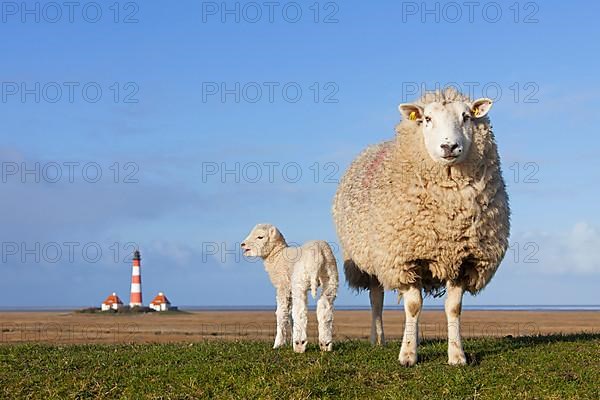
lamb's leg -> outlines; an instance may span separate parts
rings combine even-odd
[[[293,329],[293,350],[296,352],[301,353],[305,352],[307,343],[307,324],[308,320],[307,303],[307,290],[305,285],[293,284],[292,291],[292,307]]]
[[[445,310],[447,318],[448,328],[448,363],[451,365],[466,365],[466,358],[463,350],[460,331],[460,317],[462,306],[462,301],[464,290],[463,286],[455,284],[451,282],[447,282],[447,297],[445,303]]]
[[[285,339],[284,341],[286,344],[291,341],[292,335],[292,318],[291,314],[292,308],[292,300],[291,293],[289,293],[286,298],[284,310],[284,328],[283,330]]]
[[[422,306],[422,299],[421,288],[413,286],[402,293],[404,299],[405,317],[405,328],[400,353],[399,360],[403,366],[412,366],[416,364],[417,360],[418,332],[418,322]]]
[[[273,348],[277,348],[281,347],[285,345],[289,339],[290,323],[290,304],[291,300],[289,294],[284,291],[278,291],[276,299],[277,303],[276,315],[277,327],[275,342]]]
[[[317,316],[318,324],[320,349],[323,351],[331,351],[333,347],[333,302],[335,298],[336,288],[332,288],[329,279],[322,281],[323,287],[322,292],[317,303]]]
[[[383,309],[384,291],[382,286],[377,282],[370,285],[369,292],[372,314],[371,337],[370,339],[372,344],[383,345],[385,344],[382,316]]]

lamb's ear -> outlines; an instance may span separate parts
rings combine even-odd
[[[269,237],[273,239],[276,239],[281,236],[281,235],[279,231],[275,226],[271,226],[269,229]]]
[[[409,120],[418,121],[422,120],[423,116],[423,112],[424,112],[422,107],[418,105],[409,103],[401,104],[398,107],[398,108],[403,118]]]
[[[470,108],[472,113],[475,118],[481,118],[487,115],[492,106],[493,102],[488,98],[479,98],[472,103]]]

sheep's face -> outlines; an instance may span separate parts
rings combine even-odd
[[[460,163],[466,159],[471,146],[476,120],[487,115],[493,102],[485,97],[470,103],[458,101],[454,102],[433,102],[423,106],[415,104],[400,104],[399,109],[403,117],[416,123],[423,136],[425,146],[430,157],[436,162],[446,165],[450,165]]]
[[[254,227],[250,233],[241,244],[242,251],[244,256],[266,258],[275,247],[283,241],[283,237],[279,230],[275,226],[268,224],[259,224]]]

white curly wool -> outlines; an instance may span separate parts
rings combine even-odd
[[[346,278],[351,288],[370,290],[373,321],[372,342],[384,343],[382,317],[383,289],[397,289],[404,298],[406,322],[400,357],[401,364],[412,365],[417,361],[418,321],[422,305],[422,290],[429,294],[447,291],[448,295],[445,306],[449,332],[449,364],[465,364],[465,359],[461,344],[459,319],[464,290],[475,295],[489,283],[506,252],[509,232],[509,208],[494,136],[487,115],[493,102],[487,98],[474,101],[452,89],[427,94],[416,103],[399,105],[404,120],[396,127],[396,139],[369,147],[353,161],[340,183],[334,200],[333,213],[337,231],[343,249]]]
[[[338,274],[336,261],[330,246],[325,241],[310,241],[299,247],[288,246],[282,234],[275,226],[268,224],[257,224],[241,245],[245,256],[260,257],[264,260],[265,268],[276,290],[277,310],[276,309],[277,329],[274,348],[281,347],[288,342],[290,335],[290,306],[292,311],[293,325],[293,347],[296,352],[306,351],[308,314],[307,305],[307,291],[311,291],[313,298],[316,298],[318,286],[322,288],[317,304],[317,314],[320,348],[324,351],[331,351],[333,343],[333,303],[337,295],[338,283]]]

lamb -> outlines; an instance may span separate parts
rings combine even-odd
[[[288,246],[284,237],[275,226],[268,224],[257,224],[241,244],[244,256],[259,257],[263,259],[265,268],[276,291],[277,308],[276,313],[277,328],[275,342],[273,348],[278,348],[286,344],[290,335],[290,305],[292,309],[293,325],[293,348],[295,352],[304,353],[307,345],[307,290],[311,290],[312,296],[316,299],[317,287],[323,287],[317,305],[317,312],[319,343],[321,351],[331,351],[333,347],[333,303],[337,295],[338,283],[337,264],[329,243],[322,241],[310,241],[299,247]]]
[[[417,362],[418,322],[422,306],[422,293],[438,295],[446,291],[445,309],[448,325],[448,364],[463,366],[466,362],[460,335],[460,321],[463,293],[467,291],[474,295],[481,291],[492,279],[507,249],[509,232],[509,205],[500,166],[500,161],[488,114],[492,104],[491,99],[481,98],[473,101],[453,88],[425,94],[417,103],[399,105],[403,119],[396,129],[395,139],[369,147],[355,159],[341,180],[334,199],[333,215],[343,251],[346,279],[351,287],[358,290],[366,289],[370,291],[373,322],[371,340],[377,343],[384,343],[382,312],[384,290],[396,290],[404,297],[405,327],[399,358],[402,365],[411,366]]]

